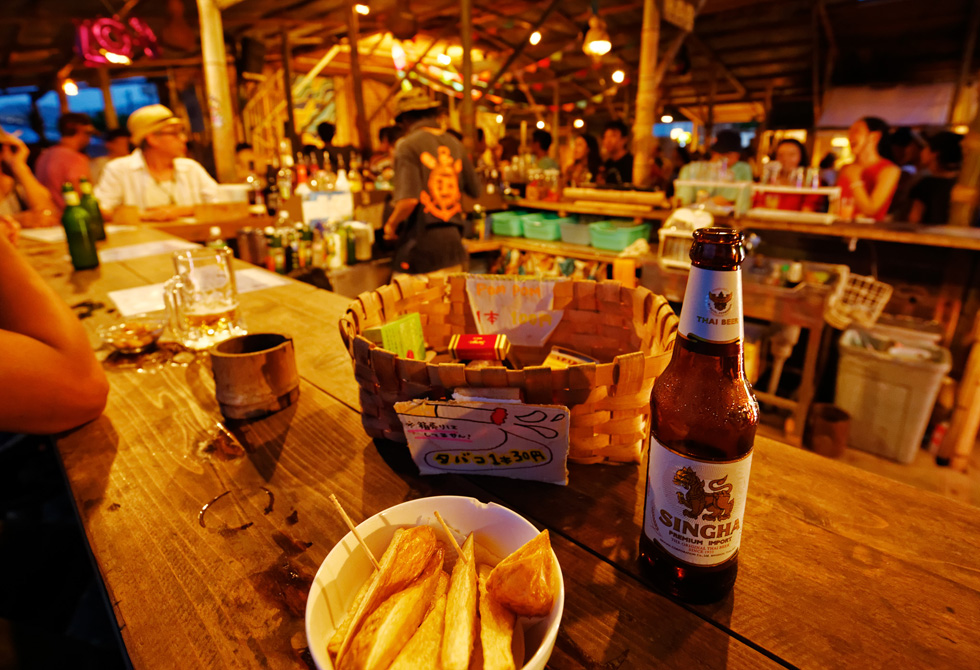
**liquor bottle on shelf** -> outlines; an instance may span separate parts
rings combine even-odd
[[[717,602],[729,592],[735,583],[754,438],[759,419],[758,405],[745,378],[743,363],[743,325],[740,265],[745,255],[740,232],[725,228],[696,229],[690,255],[692,262],[671,361],[655,382],[651,398],[651,436],[642,532],[640,539],[640,562],[658,589],[689,603]]]
[[[279,193],[279,204],[280,208],[285,206],[287,201],[292,197],[293,193],[294,176],[292,170],[284,163],[280,168],[276,176],[276,181]]]
[[[79,189],[81,193],[80,203],[89,215],[89,221],[90,233],[95,241],[102,241],[106,239],[106,234],[104,228],[104,222],[100,207],[97,200],[93,194],[93,188],[91,183],[86,177],[80,177]]]
[[[79,196],[70,182],[66,182],[61,189],[66,206],[62,215],[62,224],[64,228],[72,264],[75,270],[82,270],[91,269],[99,266],[99,260],[95,242],[90,229],[90,217],[86,210],[81,206]]]
[[[285,254],[282,243],[282,239],[278,231],[273,226],[267,226],[264,230],[268,246],[268,254],[266,262],[266,266],[268,270],[282,274],[286,274]]]
[[[222,232],[220,226],[211,226],[209,229],[209,233],[208,238],[205,244],[206,248],[220,249],[228,246],[222,236]]]
[[[296,184],[294,190],[297,195],[304,196],[311,194],[311,188],[309,184],[309,175],[307,157],[301,152],[297,154],[295,174],[296,172]]]
[[[279,190],[277,184],[277,176],[279,171],[279,167],[276,160],[275,160],[267,166],[266,175],[266,183],[264,191],[264,199],[268,216],[275,216],[279,210],[280,202]]]
[[[342,156],[338,156],[338,167],[334,190],[340,192],[345,192],[350,193],[351,191],[349,180],[345,168],[344,160]]]

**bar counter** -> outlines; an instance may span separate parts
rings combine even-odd
[[[680,605],[650,590],[638,568],[637,551],[645,477],[639,466],[571,466],[569,487],[478,477],[418,477],[403,446],[373,442],[361,428],[357,386],[336,325],[350,300],[291,280],[288,285],[242,294],[241,305],[250,330],[284,332],[294,336],[302,383],[298,403],[266,419],[228,424],[244,450],[222,439],[208,356],[164,351],[128,361],[110,356],[105,363],[112,390],[102,418],[54,439],[80,518],[131,663],[136,668],[311,668],[303,619],[309,583],[327,552],[348,531],[327,500],[333,492],[356,521],[402,501],[428,495],[459,494],[504,504],[548,530],[565,576],[566,606],[550,668],[750,668],[919,667],[976,668],[980,653],[980,539],[976,509],[768,439],[757,438],[738,577],[733,593],[714,606]],[[72,273],[64,245],[23,240],[22,250],[62,298],[90,315],[84,321],[97,347],[96,326],[116,320],[107,292],[165,281],[173,272],[167,255],[104,264],[97,270]],[[111,236],[111,248],[170,238],[162,232],[143,229]]]

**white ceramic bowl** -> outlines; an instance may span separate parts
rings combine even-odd
[[[396,505],[377,514],[358,525],[359,533],[377,557],[381,556],[398,528],[423,524],[433,526],[442,535],[441,527],[433,515],[436,510],[454,531],[458,542],[462,543],[468,533],[475,531],[481,544],[502,559],[536,536],[539,531],[525,519],[511,510],[492,503],[486,504],[472,498],[457,496],[440,496],[419,499]],[[328,640],[344,616],[359,589],[372,573],[372,565],[353,534],[349,532],[329,553],[321,565],[313,581],[306,606],[306,633],[311,654],[319,670],[335,670],[326,648]],[[544,670],[555,643],[564,605],[564,585],[561,579],[561,588],[551,613],[527,629],[525,635],[526,650],[538,649],[524,666],[524,670]]]

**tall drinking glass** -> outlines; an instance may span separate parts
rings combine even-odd
[[[240,311],[231,250],[226,247],[218,249],[201,248],[176,251],[172,254],[176,275],[165,283],[164,295],[170,318],[171,327],[177,339],[185,346],[192,349],[203,350],[231,337],[246,334],[245,324]]]

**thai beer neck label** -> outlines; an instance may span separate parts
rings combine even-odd
[[[80,182],[80,187],[79,189],[82,194],[93,194],[93,188],[90,182],[86,181],[82,181],[84,182]]]
[[[644,534],[657,542],[675,558],[692,565],[709,566],[721,564],[734,556],[739,547],[751,464],[751,452],[740,460],[727,462],[709,462],[695,460],[671,450],[651,438],[648,468],[646,506],[644,513]]]
[[[74,191],[69,191],[62,194],[65,202],[66,206],[78,206],[80,203],[80,199],[78,193]]]
[[[744,329],[741,293],[741,274],[738,270],[728,271],[710,270],[692,266],[690,272],[679,320],[679,333],[688,339],[716,343],[731,343],[743,339]]]

